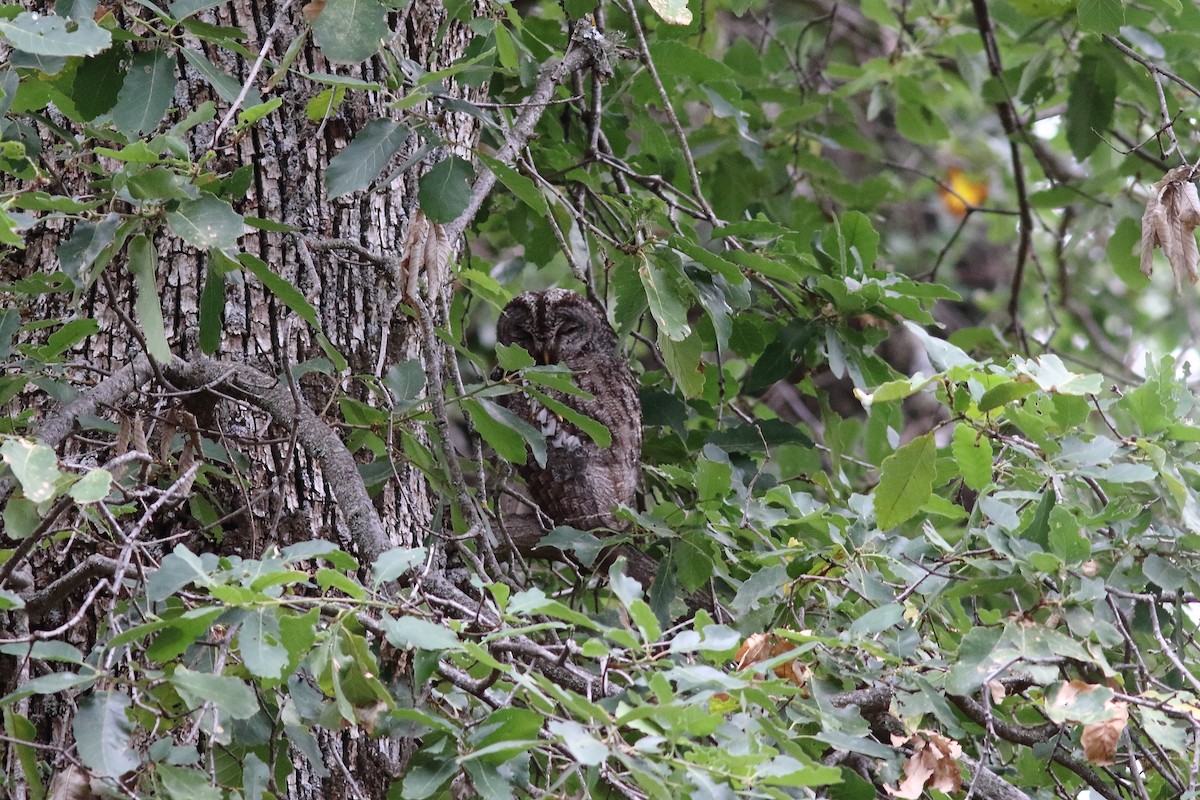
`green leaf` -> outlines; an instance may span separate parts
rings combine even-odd
[[[0,589],[0,610],[11,610],[15,608],[25,608],[25,598],[12,591],[5,589]]]
[[[739,285],[745,283],[747,279],[741,272],[740,268],[730,260],[709,251],[697,244],[679,236],[672,236],[668,241],[669,245],[715,274],[719,274],[732,285]]]
[[[459,648],[458,636],[453,631],[446,627],[412,616],[396,618],[386,616],[381,620],[387,641],[399,649],[414,648],[424,650],[441,651]]]
[[[1093,33],[1117,35],[1125,21],[1125,15],[1122,0],[1078,0],[1077,5],[1078,22],[1081,30]]]
[[[395,580],[408,571],[425,560],[427,553],[426,549],[421,547],[413,548],[394,548],[383,553],[376,561],[373,566],[374,576],[376,585],[388,583]]]
[[[1044,18],[1061,16],[1074,8],[1077,0],[1008,0],[1009,4],[1013,6],[1022,16],[1034,18]]]
[[[1072,153],[1080,161],[1086,159],[1104,140],[1112,124],[1117,94],[1117,73],[1110,60],[1104,56],[1086,55],[1080,60],[1079,67],[1072,80],[1064,120],[1066,137]],[[1120,0],[1092,0],[1097,3],[1111,2],[1120,9]],[[1082,10],[1086,0],[1079,0],[1081,24],[1083,17]]]
[[[404,776],[399,797],[403,800],[423,800],[434,795],[442,785],[458,772],[459,767],[456,758],[432,758],[424,754],[417,754],[416,762]]]
[[[169,800],[221,800],[225,796],[219,787],[211,785],[207,774],[201,770],[167,764],[157,764],[154,771],[161,781]]]
[[[244,681],[233,677],[202,672],[195,672],[179,665],[168,679],[190,710],[197,710],[206,703],[211,703],[234,719],[248,719],[259,712],[259,704],[254,692]]]
[[[1006,381],[991,388],[984,392],[978,403],[978,407],[981,413],[986,413],[992,410],[1024,397],[1036,390],[1037,386],[1031,381],[1025,378],[1011,381]]]
[[[971,426],[959,422],[955,427],[952,444],[952,452],[966,485],[974,491],[982,491],[991,483],[993,467],[993,452],[990,440]]]
[[[326,188],[330,197],[334,198],[367,188],[379,175],[408,139],[410,132],[406,126],[387,119],[376,119],[367,123],[351,142],[331,160],[326,170]],[[328,6],[322,16],[329,12]]]
[[[185,586],[194,582],[201,587],[211,585],[212,581],[200,558],[181,545],[177,545],[173,552],[163,558],[158,569],[148,576],[146,588],[148,599],[154,602],[164,600]]]
[[[0,447],[0,454],[13,472],[21,486],[26,498],[35,503],[40,503],[56,497],[56,484],[61,474],[57,466],[57,458],[53,449],[33,441],[22,439],[7,439]]]
[[[126,72],[123,64],[129,55],[127,49],[122,43],[109,48],[99,55],[85,59],[76,71],[70,94],[77,110],[84,120],[91,120],[111,110],[116,103]]]
[[[594,534],[568,526],[557,526],[542,537],[538,545],[556,549],[564,553],[573,554],[583,566],[591,566],[604,548],[603,542]]]
[[[200,607],[176,616],[130,630],[123,634],[131,636],[130,641],[136,641],[146,634],[157,632],[156,636],[146,649],[146,656],[152,660],[163,663],[176,659],[199,641],[203,641],[208,635],[212,626],[225,611],[223,607]],[[113,639],[107,643],[109,647],[114,649],[123,643]]]
[[[242,619],[242,624],[238,634],[238,649],[246,666],[252,674],[263,678],[276,679],[282,677],[283,670],[289,660],[289,650],[282,644],[279,619],[275,608],[258,606],[247,610]]]
[[[114,476],[106,469],[93,469],[86,474],[71,487],[69,494],[77,503],[83,504],[100,502],[108,495]]]
[[[321,609],[313,607],[307,614],[285,614],[280,617],[280,639],[288,651],[290,658],[294,661],[298,662],[309,652],[315,642],[319,624]]]
[[[1146,578],[1168,592],[1177,592],[1190,583],[1190,576],[1188,572],[1181,569],[1155,552],[1146,557],[1142,565],[1142,571]]]
[[[1047,687],[1045,707],[1048,719],[1060,724],[1070,721],[1075,723],[1086,724],[1103,721],[1111,717],[1113,713],[1111,702],[1113,698],[1113,691],[1109,687],[1096,685],[1080,692],[1063,681]]]
[[[160,159],[158,153],[152,150],[145,141],[137,140],[118,150],[105,147],[96,147],[95,152],[99,155],[116,160],[128,163],[149,164],[157,163]]]
[[[536,360],[520,345],[508,345],[497,343],[495,350],[499,367],[506,372],[513,372],[535,366]]]
[[[115,213],[109,213],[98,223],[87,220],[77,222],[68,239],[60,243],[56,251],[62,270],[77,287],[83,288],[90,284],[89,269],[103,253],[111,257],[110,245],[113,243],[121,217]]]
[[[100,777],[118,778],[139,766],[131,740],[133,727],[125,713],[132,705],[129,697],[120,692],[109,690],[96,690],[80,700],[73,722],[73,729],[79,758],[90,771]]]
[[[536,213],[544,217],[549,215],[550,211],[546,201],[534,181],[494,158],[481,153],[477,155],[481,162],[489,168],[503,185]],[[498,26],[497,32],[503,29]]]
[[[882,461],[880,481],[874,492],[876,519],[880,530],[890,530],[914,516],[931,496],[935,471],[936,444],[931,433],[915,438]]]
[[[170,169],[161,167],[152,167],[130,178],[127,185],[131,197],[137,200],[148,200],[160,203],[171,200],[196,200],[201,196],[200,191],[193,183],[183,176]],[[102,148],[96,148],[97,152]]]
[[[1055,506],[1050,513],[1049,520],[1048,542],[1050,550],[1068,565],[1079,564],[1091,557],[1091,543],[1081,530],[1079,523],[1072,512],[1064,506]]]
[[[666,22],[677,25],[689,25],[692,20],[692,14],[687,5],[687,0],[649,0],[651,6],[657,15]]]
[[[150,239],[144,235],[138,235],[128,245],[128,264],[135,281],[137,292],[135,307],[149,353],[157,362],[166,363],[172,359],[172,353],[167,339],[156,282],[157,253]]]
[[[475,430],[503,459],[516,464],[524,464],[527,460],[526,446],[528,446],[539,466],[546,466],[546,450],[545,439],[540,432],[508,410],[485,398],[464,400],[463,406],[468,412]]]
[[[282,106],[283,102],[281,98],[273,98],[270,100],[250,105],[238,114],[238,120],[235,127],[236,131],[244,131],[268,116]]]
[[[245,228],[243,217],[235,211],[229,203],[210,194],[203,194],[198,200],[181,202],[175,211],[167,212],[166,217],[172,231],[197,248],[203,250],[215,249],[228,251],[236,249],[238,241]]]
[[[612,440],[611,433],[604,424],[578,411],[531,386],[526,386],[525,390],[529,395],[545,405],[547,409],[579,428],[599,447],[604,448],[611,446]]]
[[[705,381],[704,374],[700,362],[702,347],[699,336],[694,333],[678,343],[666,337],[665,332],[659,331],[658,344],[669,373],[678,384],[685,397],[690,398],[698,397],[703,390]]]
[[[454,221],[464,212],[471,198],[471,182],[474,177],[474,171],[470,163],[456,156],[452,156],[438,163],[420,178],[418,192],[419,204],[426,215],[432,222],[444,224]]]
[[[326,590],[334,587],[348,596],[357,599],[365,599],[366,591],[359,583],[338,570],[327,568],[322,568],[316,571],[315,577],[320,587]]]
[[[850,635],[852,639],[859,639],[866,638],[886,630],[903,622],[904,606],[898,603],[890,603],[870,610],[854,619],[850,627]]]
[[[3,712],[4,729],[17,756],[23,778],[26,784],[30,797],[39,800],[45,797],[45,788],[41,779],[36,750],[32,747],[21,742],[38,742],[37,730],[30,720],[12,708],[6,707]]]
[[[310,122],[318,123],[332,115],[341,104],[345,97],[347,90],[343,87],[331,87],[320,92],[307,103],[305,113]]]
[[[5,203],[4,207],[0,207],[0,245],[7,245],[15,247],[19,249],[24,249],[25,245],[24,239],[18,231],[23,225],[15,218],[7,212],[8,203]]]
[[[175,20],[181,21],[190,16],[206,9],[220,5],[223,0],[172,0],[168,7],[168,14]]]
[[[798,444],[811,449],[813,441],[795,425],[778,419],[756,420],[750,423],[737,423],[711,433],[704,438],[705,444],[713,444],[730,453],[766,453],[778,445],[789,444]]]
[[[874,229],[866,215],[858,211],[848,211],[841,216],[838,222],[841,235],[848,251],[852,249],[857,252],[863,268],[870,269],[876,260],[880,236]]]
[[[682,297],[677,282],[670,280],[669,274],[644,255],[638,273],[645,290],[650,309],[659,327],[660,332],[673,341],[683,341],[692,330],[687,321],[687,306]]]
[[[494,711],[474,729],[471,739],[472,752],[463,758],[476,759],[490,765],[497,766],[522,753],[538,740],[540,732],[546,720],[542,714],[526,708],[507,707]]]
[[[1018,372],[1029,377],[1045,392],[1066,395],[1083,395],[1099,393],[1103,387],[1103,377],[1097,373],[1083,375],[1074,373],[1067,369],[1061,358],[1053,354],[1044,354],[1028,361],[1017,360],[1016,368]]]
[[[608,747],[593,736],[588,730],[578,723],[570,720],[552,720],[547,723],[547,727],[550,733],[561,739],[562,743],[579,763],[588,766],[597,766],[606,761],[609,755]]]
[[[391,34],[386,21],[386,8],[376,0],[329,0],[313,24],[314,41],[328,60],[337,63],[358,64],[373,56]]]
[[[32,535],[40,523],[41,518],[38,512],[38,504],[24,497],[10,497],[4,506],[2,514],[3,532],[9,539],[20,540]]]
[[[199,301],[198,317],[199,327],[198,341],[201,351],[206,355],[211,355],[220,347],[223,331],[222,319],[226,302],[225,287],[225,276],[231,268],[229,260],[220,258],[210,258],[207,264],[205,280]]]
[[[176,61],[162,49],[135,54],[118,95],[116,104],[112,109],[112,119],[118,130],[132,138],[157,129],[165,119],[173,97],[177,81],[175,70]]]
[[[384,377],[384,383],[397,403],[407,403],[417,399],[426,386],[426,374],[424,366],[416,358],[391,366]]]
[[[0,34],[7,38],[13,47],[28,54],[50,56],[91,56],[99,54],[111,45],[112,39],[110,32],[99,26],[90,18],[74,20],[74,30],[67,31],[65,18],[54,14],[41,14],[25,11],[10,20],[0,19]]]

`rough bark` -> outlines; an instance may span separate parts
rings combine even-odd
[[[43,409],[42,440],[69,457],[86,456],[101,462],[130,447],[158,452],[175,428],[163,419],[177,407],[193,413],[202,434],[247,459],[234,480],[211,486],[210,499],[227,521],[222,548],[253,558],[272,542],[316,537],[345,542],[366,567],[385,548],[416,545],[443,526],[439,506],[422,473],[403,457],[398,436],[387,444],[395,456],[393,477],[374,498],[367,498],[351,461],[331,457],[338,407],[329,403],[336,391],[370,405],[381,402],[357,376],[381,377],[391,365],[413,360],[426,367],[425,328],[389,307],[398,290],[393,273],[343,248],[320,247],[329,240],[345,241],[387,258],[400,256],[421,166],[398,175],[388,185],[330,200],[324,190],[325,166],[369,120],[396,115],[380,93],[354,92],[331,119],[319,124],[308,121],[303,107],[320,88],[297,73],[328,72],[384,83],[389,78],[381,56],[352,68],[327,64],[309,37],[292,69],[268,89],[269,67],[251,76],[252,62],[186,34],[182,45],[195,48],[240,82],[251,81],[265,97],[279,97],[287,110],[243,137],[217,126],[229,107],[186,59],[178,57],[175,105],[167,125],[208,100],[217,103],[217,118],[188,132],[186,142],[195,160],[213,150],[212,170],[226,173],[251,164],[252,179],[237,212],[289,225],[295,234],[249,229],[239,242],[241,250],[261,259],[312,303],[321,328],[349,364],[342,374],[310,372],[293,385],[284,376],[297,365],[324,356],[314,331],[248,273],[233,273],[225,279],[224,337],[215,361],[199,360],[197,320],[200,294],[213,273],[204,255],[163,229],[155,242],[159,256],[157,276],[171,350],[190,364],[151,370],[128,326],[136,290],[121,254],[79,298],[71,293],[47,294],[21,307],[29,320],[91,316],[102,330],[76,347],[61,374],[63,385],[86,390],[99,374],[105,387],[54,413],[55,399],[32,389],[14,402]],[[322,740],[327,774],[319,774],[305,759],[296,759],[291,798],[382,797],[405,762],[403,742],[332,731]],[[67,610],[53,608],[69,591],[67,609],[91,587],[74,583],[112,573],[103,544],[79,543],[41,552],[33,568],[36,625],[59,624]],[[304,28],[301,4],[276,0],[236,0],[200,13],[202,21],[243,30],[245,50],[279,59]],[[446,11],[438,0],[417,0],[393,20],[401,32],[391,45],[395,53],[435,71],[458,59],[472,34],[463,23],[446,23]],[[1,265],[0,278],[9,281],[58,270],[57,247],[72,229],[68,222],[41,227],[23,251]],[[452,150],[467,156],[479,133],[471,116],[440,111],[434,128]],[[90,415],[109,419],[133,440],[101,447],[71,439],[72,425]],[[40,721],[48,742],[70,744],[69,715],[38,700],[27,710]],[[74,634],[86,650],[111,608],[101,602]],[[76,164],[62,163],[60,176],[67,193],[85,193],[90,177]],[[118,13],[150,15],[131,3]],[[421,144],[413,140],[398,158],[405,159]],[[24,341],[35,342],[47,332],[32,331]],[[166,381],[147,386],[153,370]],[[46,13],[49,3],[35,3],[28,8]],[[346,503],[348,485],[362,491]],[[427,437],[416,427],[410,433],[419,441]],[[372,523],[360,510],[370,503]],[[186,388],[178,397],[160,392]]]

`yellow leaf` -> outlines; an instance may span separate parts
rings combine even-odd
[[[987,183],[975,180],[965,174],[960,167],[951,167],[946,170],[943,185],[939,187],[939,194],[944,207],[951,213],[960,218],[965,217],[968,212],[980,206],[988,198],[988,187]]]

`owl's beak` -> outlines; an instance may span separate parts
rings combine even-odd
[[[547,366],[556,363],[557,359],[556,352],[552,345],[548,344],[539,349],[537,355],[540,365]]]

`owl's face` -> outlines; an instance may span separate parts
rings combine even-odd
[[[551,289],[540,292],[527,292],[516,297],[505,307],[497,327],[497,335],[500,342],[507,345],[520,345],[541,364],[561,363],[570,366],[582,356],[592,353],[611,354],[616,344],[616,336],[610,325],[590,302],[578,293],[562,289]]]

